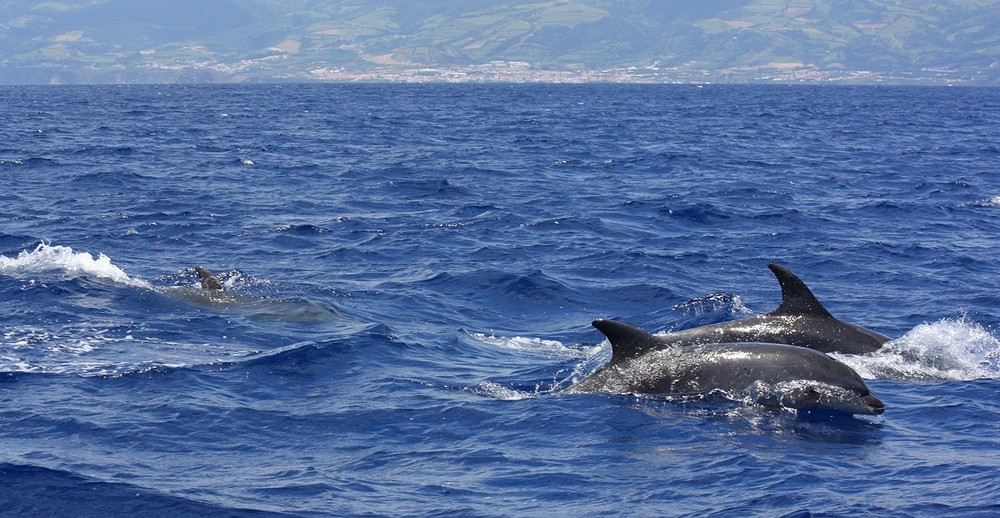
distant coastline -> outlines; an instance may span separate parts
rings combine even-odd
[[[479,2],[380,0],[278,2],[265,0],[178,1],[148,4],[122,0],[54,1],[44,2],[14,1],[0,9],[0,84],[112,84],[332,82],[741,83],[926,84],[1000,86],[1000,0],[911,1],[861,0],[856,2],[747,0],[708,2],[694,0],[617,2],[586,0]]]
[[[809,66],[745,67],[715,70],[692,67],[630,67],[595,69],[543,67],[520,62],[492,62],[484,65],[456,66],[387,66],[362,70],[330,66],[304,67],[300,69],[268,70],[247,62],[236,66],[212,63],[170,67],[148,66],[132,69],[118,67],[109,69],[61,67],[57,66],[12,68],[0,66],[0,84],[163,84],[333,82],[446,83],[532,83],[575,84],[598,83],[651,84],[771,83],[780,84],[810,84],[1000,86],[1000,71],[929,69],[888,73],[864,70],[821,69]]]
[[[362,81],[411,82],[514,82],[537,83],[646,83],[652,84],[767,83],[903,84],[1000,86],[1000,77],[975,71],[941,70],[903,71],[896,73],[889,73],[861,70],[823,70],[812,67],[768,68],[761,67],[736,69],[714,70],[691,68],[672,68],[668,69],[631,67],[595,70],[549,69],[518,64],[493,63],[487,65],[464,67],[447,67],[391,68],[356,71],[335,68],[310,70],[306,76],[291,75],[281,79],[303,79],[341,82]]]

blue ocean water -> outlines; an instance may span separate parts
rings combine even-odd
[[[1000,514],[1000,239],[1000,90],[972,88],[725,85],[328,85],[0,87],[0,463],[0,508],[9,515],[330,516],[995,516]],[[739,404],[679,402],[661,398],[560,392],[608,361],[610,346],[589,322],[614,317],[652,331],[676,330],[772,310],[781,294],[766,265],[773,260],[795,270],[835,316],[895,338],[874,355],[837,357],[856,369],[887,408],[881,417],[803,414]],[[223,295],[198,289],[196,264],[214,270],[229,289]]]

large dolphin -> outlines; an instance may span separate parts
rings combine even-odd
[[[807,410],[831,410],[855,414],[883,414],[885,405],[871,394],[864,381],[850,367],[818,351],[784,344],[750,343],[714,343],[698,345],[676,345],[627,324],[610,320],[597,320],[592,324],[609,338],[613,351],[611,360],[604,366],[577,384],[569,388],[568,392],[596,392],[675,395],[702,395],[719,394],[733,400],[749,400],[760,405]]]
[[[730,342],[760,342],[801,346],[829,353],[865,354],[877,350],[891,338],[873,331],[838,320],[821,304],[806,285],[791,271],[775,262],[768,266],[778,279],[782,293],[782,301],[778,308],[766,314],[659,335],[656,341],[665,345],[685,345]]]

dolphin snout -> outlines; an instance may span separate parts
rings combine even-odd
[[[861,400],[862,403],[871,409],[873,415],[878,415],[884,413],[885,409],[884,403],[877,398],[869,394],[862,397]]]

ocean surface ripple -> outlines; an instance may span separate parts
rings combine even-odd
[[[324,85],[0,87],[0,223],[0,507],[12,515],[283,516],[991,516],[1000,514],[1000,294],[1000,90],[973,88],[733,85]],[[768,311],[777,306],[781,291],[766,265],[774,260],[796,271],[835,316],[893,337],[884,349],[866,356],[837,355],[861,374],[887,408],[880,418],[775,411],[734,403],[562,392],[608,360],[611,348],[589,322],[612,317],[652,331],[678,330]],[[226,292],[200,290],[195,265],[215,271]]]

